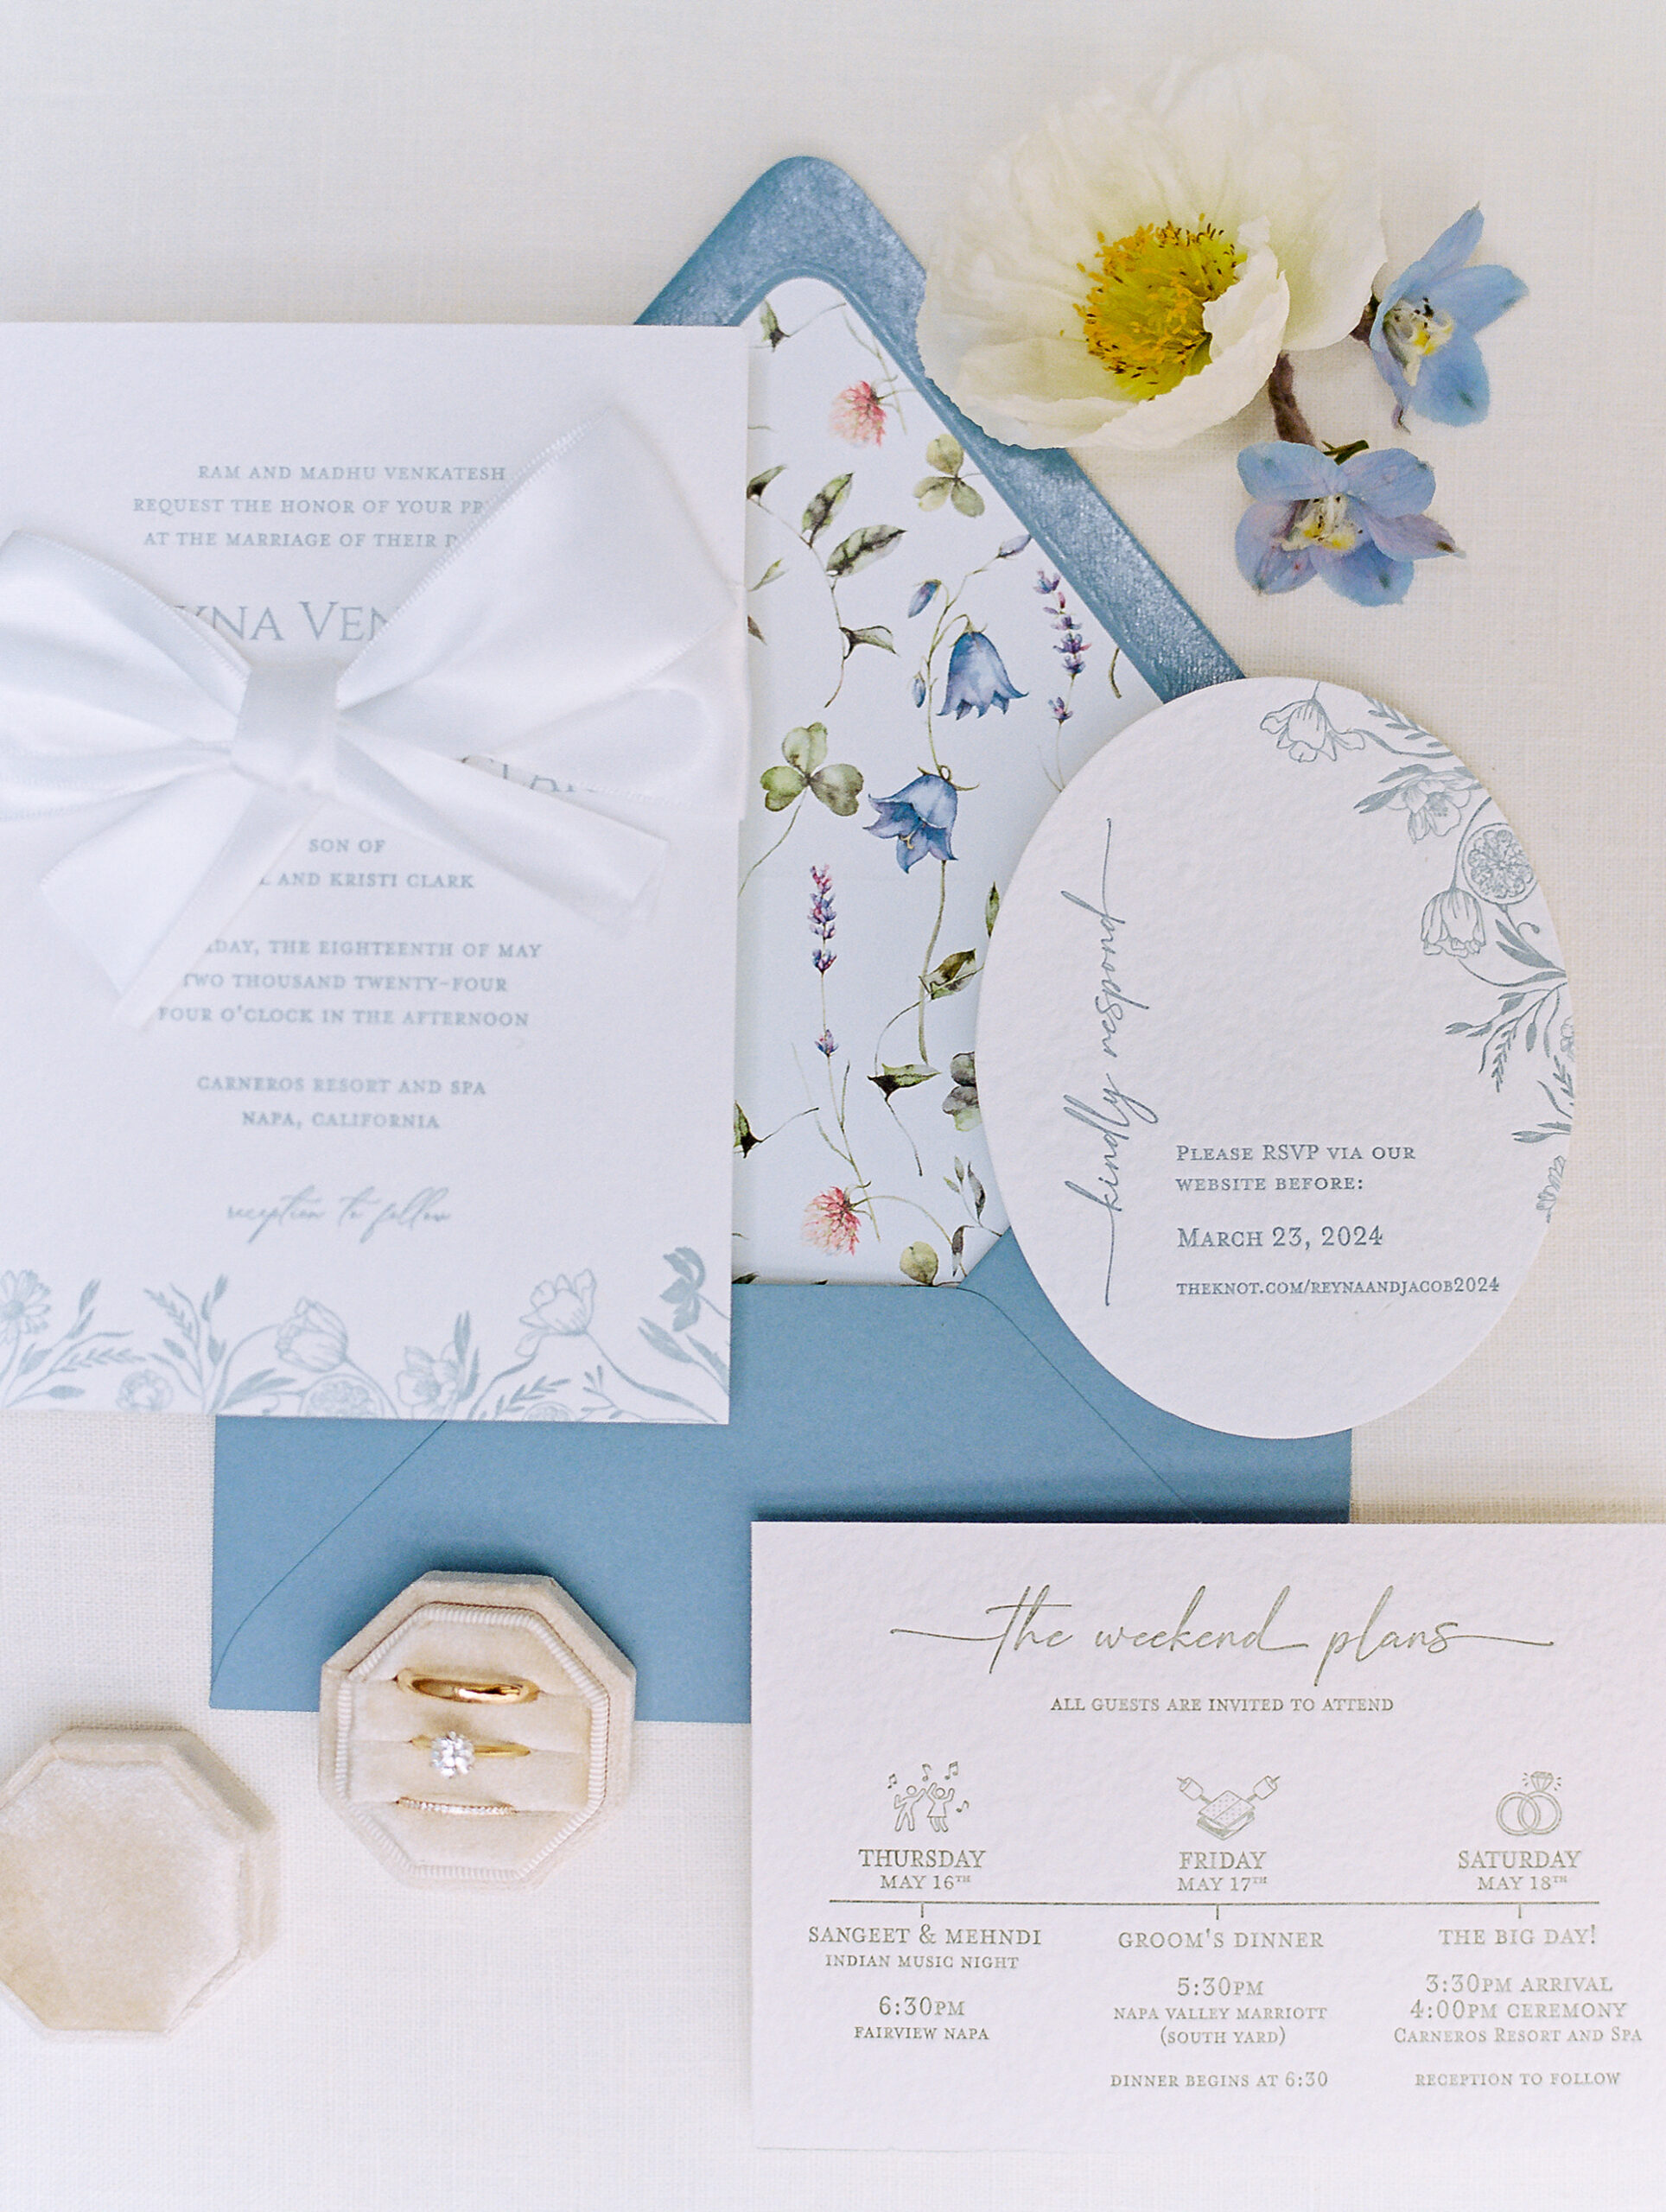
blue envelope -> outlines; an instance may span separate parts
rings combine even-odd
[[[430,1568],[543,1571],[555,1575],[635,1662],[641,1718],[743,1722],[748,1713],[749,1522],[758,1517],[1345,1520],[1349,1509],[1350,1439],[1345,1434],[1282,1443],[1229,1437],[1180,1422],[1128,1391],[1083,1351],[1041,1294],[1009,1234],[955,1288],[739,1284],[734,1287],[731,1416],[727,1427],[537,1426],[232,1419],[218,1425],[212,1702],[220,1707],[313,1709],[322,1662],[407,1583]],[[785,277],[817,275],[837,286],[908,378],[929,391],[912,339],[924,277],[906,246],[849,177],[825,162],[795,159],[760,178],[651,306],[645,322],[739,322]],[[932,391],[931,404],[1163,700],[1238,674],[1232,662],[1067,455],[999,447]]]
[[[1346,1520],[1351,1442],[1346,1433],[1284,1442],[1232,1438],[1180,1422],[1128,1391],[1085,1351],[1045,1299],[1009,1234],[952,1291],[882,1286],[735,1285],[733,1332],[734,1389],[728,1427],[536,1425],[228,1420],[218,1425],[212,1701],[218,1707],[315,1708],[321,1664],[405,1585],[431,1568],[552,1573],[634,1661],[643,1719],[745,1721],[748,1713],[749,1526],[754,1518]]]

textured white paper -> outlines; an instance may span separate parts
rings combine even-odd
[[[615,937],[526,890],[338,809],[308,824],[284,861],[141,1034],[111,1020],[110,988],[57,928],[34,887],[41,868],[97,825],[63,815],[0,827],[0,1044],[9,1074],[0,1106],[0,1405],[474,1418],[716,1421],[726,1418],[736,827],[717,794],[711,816],[639,817],[672,844],[653,910]],[[98,555],[211,623],[256,660],[315,654],[344,664],[546,446],[602,405],[616,406],[667,464],[722,575],[740,582],[746,442],[745,338],[729,331],[335,327],[15,327],[0,334],[0,529],[29,528]],[[735,751],[746,746],[737,608]]]
[[[1164,1408],[1215,1429],[1276,1438],[1338,1431],[1388,1412],[1429,1388],[1470,1351],[1502,1313],[1538,1248],[1560,1187],[1573,1107],[1574,1035],[1560,951],[1534,872],[1491,796],[1442,743],[1382,702],[1310,680],[1272,678],[1213,687],[1147,715],[1091,760],[1050,812],[1019,864],[991,945],[978,1027],[978,1076],[995,1172],[1014,1230],[1040,1284],[1083,1342],[1122,1381]]]
[[[1666,2151],[1660,2041],[1666,1937],[1655,1872],[1665,1766],[1650,1650],[1666,1539],[1656,1528],[1154,1528],[772,1524],[754,1528],[753,1697],[754,2136],[766,2145],[1233,2154],[1459,2149]]]

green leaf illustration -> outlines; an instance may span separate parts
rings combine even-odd
[[[750,1150],[761,1141],[751,1128],[748,1118],[740,1103],[736,1100],[734,1106],[734,1148],[744,1158],[749,1154]]]
[[[900,1268],[904,1274],[922,1286],[931,1286],[935,1282],[939,1265],[938,1254],[929,1243],[917,1241],[909,1244],[900,1255]]]
[[[777,579],[785,572],[785,563],[779,557],[771,562],[768,567],[750,588],[759,590]]]
[[[815,797],[836,816],[847,817],[855,813],[864,779],[861,772],[849,763],[831,765],[817,772],[810,779],[811,788]]]
[[[761,630],[754,618],[748,613],[747,625],[749,634],[761,643],[766,642]]]
[[[801,528],[807,543],[813,545],[817,537],[843,505],[848,495],[853,479],[849,472],[830,480],[812,498],[804,512]]]
[[[762,772],[760,780],[764,791],[766,809],[773,813],[784,810],[800,797],[807,785],[808,779],[794,766],[779,765],[772,766]]]
[[[950,954],[929,973],[925,979],[928,993],[934,1001],[954,995],[970,984],[976,973],[975,951],[967,950]]]
[[[982,496],[973,486],[957,478],[952,483],[950,497],[957,512],[969,518],[979,518],[985,512],[985,504]]]
[[[926,448],[926,458],[932,467],[951,476],[957,474],[963,464],[965,456],[963,449],[952,435],[945,432],[932,439]]]
[[[846,577],[891,553],[905,532],[901,527],[885,524],[867,525],[847,537],[827,558],[826,572],[836,579]]]
[[[807,781],[825,759],[827,751],[827,733],[824,724],[816,722],[791,730],[783,741],[782,750],[785,760]]]
[[[945,475],[936,475],[922,479],[914,487],[913,495],[924,512],[933,512],[943,505],[955,487],[957,479]]]
[[[895,648],[892,631],[886,626],[877,625],[862,628],[845,628],[843,633],[847,641],[846,656],[859,645],[868,645],[894,654]]]
[[[938,1071],[930,1066],[919,1063],[884,1066],[881,1074],[868,1078],[887,1100],[898,1090],[909,1089],[933,1079]]]
[[[998,915],[1001,901],[998,886],[992,884],[985,904],[984,917],[986,934],[991,935]]]
[[[784,470],[787,464],[775,464],[755,474],[748,480],[746,495],[749,500],[760,499],[763,492]]]
[[[786,337],[770,302],[766,298],[760,309],[760,322],[764,335],[773,352]]]

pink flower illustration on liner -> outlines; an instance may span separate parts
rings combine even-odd
[[[804,1241],[824,1251],[854,1254],[857,1249],[862,1224],[849,1191],[835,1185],[814,1197],[805,1208],[803,1226]]]
[[[882,442],[887,425],[885,404],[871,383],[863,379],[846,388],[836,396],[828,421],[833,434],[852,443],[877,445]]]

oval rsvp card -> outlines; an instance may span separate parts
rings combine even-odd
[[[1574,1044],[1561,957],[1532,866],[1487,791],[1444,744],[1387,705],[1331,684],[1279,677],[1215,686],[1160,708],[1110,742],[1071,781],[1029,844],[1000,911],[982,986],[977,1054],[979,1087],[998,1184],[1027,1261],[1068,1325],[1119,1380],[1167,1410],[1219,1431],[1271,1437],[1328,1433],[1387,1413],[1430,1387],[1466,1356],[1503,1313],[1537,1249],[1561,1185],[1572,1116]]]

